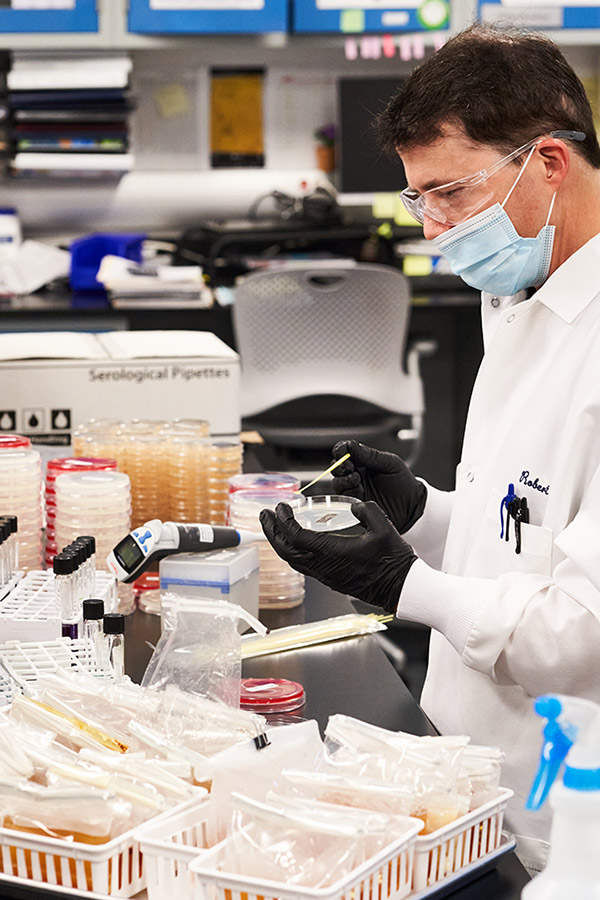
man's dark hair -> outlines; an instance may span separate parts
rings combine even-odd
[[[583,131],[586,135],[585,141],[570,145],[594,167],[600,168],[600,149],[594,126],[590,104],[581,82],[555,43],[539,34],[485,25],[475,25],[453,38],[414,71],[378,117],[374,125],[384,149],[391,153],[429,144],[442,136],[445,124],[459,126],[474,142],[492,145],[501,152],[508,153],[531,140],[554,130]]]

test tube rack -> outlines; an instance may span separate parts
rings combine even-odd
[[[45,675],[54,673],[62,669],[74,673],[90,675],[108,682],[114,682],[113,670],[104,669],[97,663],[93,650],[88,641],[81,639],[60,638],[52,641],[32,642],[8,641],[0,645],[0,673],[11,682],[16,690],[28,694],[30,687]]]
[[[18,582],[15,588],[0,601],[0,632],[4,640],[43,641],[50,641],[61,637],[62,625],[54,588],[54,573],[50,570],[33,570]],[[111,611],[114,604],[115,588],[115,577],[104,571],[96,571],[96,581],[95,596],[104,600],[107,611]]]
[[[20,692],[19,688],[14,682],[12,678],[0,668],[0,710],[10,705],[15,695]]]

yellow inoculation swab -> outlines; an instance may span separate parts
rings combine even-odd
[[[306,485],[301,488],[294,493],[301,493],[308,488],[312,486],[336,468],[342,463],[348,459],[352,455],[350,453],[346,453],[341,457],[337,460],[329,467],[310,482]]]

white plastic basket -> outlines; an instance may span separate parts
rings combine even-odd
[[[190,863],[197,858],[203,850],[207,849],[207,827],[210,804],[210,800],[206,795],[204,798],[191,800],[177,811],[166,814],[139,827],[135,832],[143,857],[147,880],[147,888],[148,900],[163,900],[166,896],[176,900],[193,900],[193,876],[189,869]]]
[[[100,845],[92,845],[33,835],[0,828],[0,874],[28,879],[48,884],[123,898],[130,898],[145,887],[145,877],[140,850],[131,830],[108,842]]]
[[[432,833],[417,838],[415,849],[413,891],[420,891],[442,882],[448,875],[456,873],[498,849],[502,839],[502,828],[504,812],[508,801],[513,795],[513,790],[500,788],[496,798]]]
[[[348,874],[327,888],[314,888],[292,885],[228,873],[220,868],[227,846],[227,839],[206,852],[188,865],[193,877],[193,900],[282,900],[401,900],[410,894],[412,885],[415,841],[420,822],[416,822],[414,829],[392,843]]]

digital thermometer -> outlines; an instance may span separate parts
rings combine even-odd
[[[146,570],[151,563],[170,555],[186,552],[205,552],[235,547],[244,544],[265,540],[264,534],[247,531],[225,526],[212,526],[207,524],[164,522],[158,519],[153,519],[136,528],[115,546],[106,559],[107,566],[120,582],[130,583]]]

